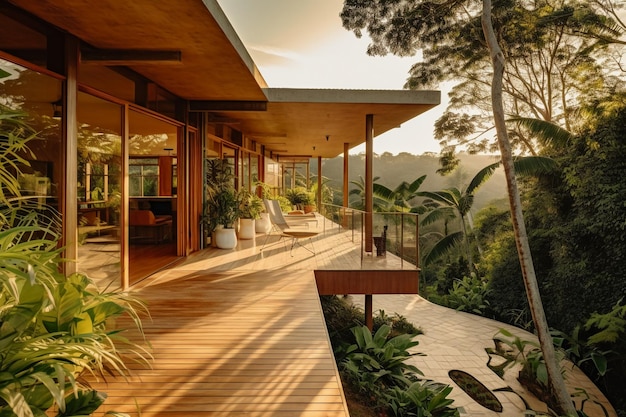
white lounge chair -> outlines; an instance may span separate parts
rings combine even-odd
[[[279,234],[280,237],[277,243],[283,238],[288,237],[292,238],[290,253],[293,257],[293,247],[297,244],[315,255],[312,238],[318,235],[321,231],[315,227],[311,227],[312,223],[317,224],[315,217],[307,216],[296,216],[288,221],[281,211],[278,200],[272,200],[264,199],[264,203],[266,210],[269,214],[270,220],[272,224],[272,231],[266,235],[265,241],[261,249],[261,251],[265,248],[268,240],[273,231]],[[299,243],[299,239],[310,239],[312,250]]]

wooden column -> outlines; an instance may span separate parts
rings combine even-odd
[[[121,257],[121,286],[124,291],[130,288],[129,267],[129,251],[130,253],[128,220],[129,218],[129,154],[130,150],[129,139],[129,105],[127,104],[122,107],[122,121],[121,119],[122,133],[121,166],[122,183],[121,185],[122,203],[120,211],[120,225],[122,226],[120,231]]]
[[[343,206],[348,208],[349,202],[349,144],[344,142],[343,163]]]
[[[79,55],[79,40],[67,35],[64,42],[65,66],[64,70],[67,78],[64,84],[62,114],[62,139],[64,155],[64,175],[62,191],[61,208],[65,221],[63,221],[63,238],[62,243],[65,247],[64,257],[71,260],[78,261],[78,218],[77,191],[78,175],[77,171],[78,159],[77,153],[78,141],[77,114],[76,115],[78,92],[77,83]],[[63,263],[64,272],[69,275],[76,272],[76,262]]]
[[[365,134],[366,148],[365,171],[365,237],[365,252],[370,253],[373,251],[373,115],[369,113],[366,117],[366,129]]]
[[[322,157],[318,155],[317,162],[317,173],[318,171],[317,180],[317,192],[316,199],[317,211],[320,212],[322,207]]]
[[[349,207],[349,143],[344,143],[344,150],[343,154],[344,158],[343,163],[343,204],[342,202],[343,207]],[[345,228],[349,227],[348,218],[345,214],[345,210],[342,210],[342,226]],[[354,221],[354,219],[351,220]]]
[[[369,294],[365,295],[364,305],[365,315],[365,323],[369,330],[372,331],[373,329],[373,295]]]

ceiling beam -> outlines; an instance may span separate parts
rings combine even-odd
[[[178,64],[182,62],[182,52],[178,50],[141,50],[93,49],[85,49],[81,51],[81,62],[85,64],[110,65],[114,66],[118,65],[125,66],[139,65],[148,63],[153,64]]]
[[[247,101],[211,100],[196,100],[189,102],[189,111],[194,112],[219,111],[267,111],[267,101]]]

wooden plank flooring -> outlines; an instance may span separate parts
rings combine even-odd
[[[345,417],[349,415],[324,322],[314,277],[314,269],[360,269],[362,264],[359,240],[353,241],[351,233],[330,228],[310,241],[299,242],[315,251],[315,255],[299,246],[290,251],[291,241],[272,236],[258,235],[254,240],[240,240],[235,250],[205,249],[135,285],[132,290],[148,303],[152,319],[144,321],[146,338],[151,343],[154,359],[151,370],[133,364],[130,378],[109,378],[105,381],[91,381],[92,385],[109,395],[98,415],[111,411],[125,412],[135,417],[173,416]],[[390,256],[384,258],[369,257],[364,264],[368,269],[400,267],[398,260]],[[121,319],[118,326],[125,327]]]

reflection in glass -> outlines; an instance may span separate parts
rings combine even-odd
[[[259,181],[259,156],[255,154],[251,154],[250,157],[250,173],[251,183],[253,187],[254,188]]]
[[[250,154],[247,152],[242,152],[241,165],[241,189],[250,191],[250,171],[249,160]]]
[[[77,168],[78,224],[78,269],[104,284],[120,282],[121,270],[120,219],[122,190],[121,149],[122,138],[121,133],[121,106],[85,93],[79,93],[77,111],[78,127],[78,164]]]
[[[176,152],[178,143],[179,127],[135,110],[130,110],[129,115],[129,219],[128,224],[129,246],[129,277],[132,284],[142,279],[175,260],[177,253],[177,189],[178,185]]]
[[[60,99],[61,89],[61,81],[26,68],[6,60],[0,59],[0,106],[22,113],[26,123],[37,133],[36,139],[30,140],[28,144],[29,152],[22,152],[25,163],[18,165],[16,169],[12,167],[2,167],[8,170],[11,175],[19,179],[20,193],[24,196],[33,196],[38,205],[47,204],[55,208],[59,207],[56,198],[61,187],[63,179],[61,147],[61,122],[53,117],[53,103]]]

